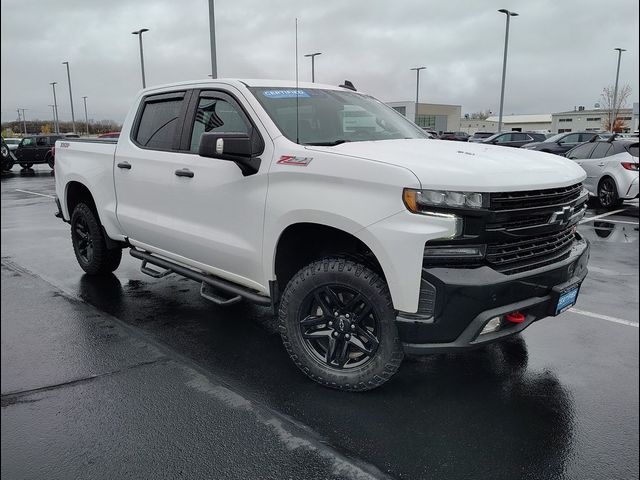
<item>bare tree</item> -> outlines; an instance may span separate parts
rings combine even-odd
[[[605,120],[604,127],[606,131],[621,132],[626,126],[626,122],[619,117],[619,113],[621,109],[626,107],[628,99],[633,91],[628,83],[619,88],[616,100],[614,106],[614,87],[610,86],[604,87],[601,95],[602,107],[607,110],[608,114],[607,118]]]

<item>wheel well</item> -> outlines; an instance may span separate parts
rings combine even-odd
[[[598,185],[598,190],[599,190],[602,183],[605,179],[611,179],[613,182],[616,188],[616,191],[618,188],[617,183],[615,179],[615,178],[610,175],[606,174],[608,175],[605,175],[599,180]]]
[[[323,225],[310,223],[299,223],[287,227],[281,235],[276,249],[275,262],[275,270],[279,291],[282,292],[291,278],[302,268],[312,262],[329,255],[337,255],[349,257],[367,266],[384,278],[384,273],[378,260],[366,244],[351,234],[335,228]]]
[[[67,185],[66,202],[70,218],[76,206],[80,203],[86,203],[96,215],[99,218],[94,200],[88,188],[79,182],[72,181]]]

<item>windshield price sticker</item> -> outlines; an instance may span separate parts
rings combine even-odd
[[[263,95],[268,98],[307,98],[311,96],[305,91],[303,90],[287,89],[283,90],[267,90],[263,92]]]

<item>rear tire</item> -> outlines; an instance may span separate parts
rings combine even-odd
[[[53,171],[54,167],[55,161],[53,156],[49,155],[46,159],[46,162]]]
[[[619,197],[616,184],[614,180],[610,177],[604,177],[600,182],[598,186],[598,200],[601,206],[606,209],[612,209],[622,204],[622,201]]]
[[[73,246],[77,261],[81,267],[87,274],[94,275],[103,275],[108,274],[117,269],[120,263],[122,255],[122,248],[108,249],[100,222],[96,214],[90,207],[83,203],[79,203],[75,208],[71,217],[71,237]]]
[[[311,379],[327,387],[347,391],[365,391],[381,386],[396,373],[403,359],[403,349],[398,337],[395,321],[395,312],[386,282],[370,269],[359,263],[343,258],[325,258],[308,265],[299,271],[290,281],[284,291],[279,308],[279,328],[284,345],[294,363]]]

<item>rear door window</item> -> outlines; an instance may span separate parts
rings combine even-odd
[[[567,158],[572,159],[587,159],[595,147],[595,144],[591,143],[588,143],[583,145],[576,147],[567,154]]]
[[[611,149],[611,144],[607,142],[597,142],[596,146],[591,155],[591,158],[605,158]]]
[[[631,145],[628,147],[628,152],[634,157],[638,158],[639,156],[639,145],[640,144],[636,143]]]
[[[176,92],[174,93],[148,97],[144,101],[143,109],[139,121],[135,137],[135,141],[140,147],[160,150],[173,150],[181,130],[179,128],[179,119],[183,108],[184,92]]]
[[[36,145],[39,146],[47,146],[48,144],[48,138],[46,137],[37,137],[36,140]]]

